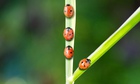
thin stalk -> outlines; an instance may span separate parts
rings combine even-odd
[[[89,55],[88,59],[92,60],[91,61],[90,67],[91,66],[104,54],[116,43],[125,35],[140,21],[140,7],[126,20],[118,30],[115,31],[117,32],[115,32],[105,41],[90,55]],[[78,67],[71,78],[73,82],[74,81],[79,77],[79,76],[83,74],[86,70],[80,70]]]
[[[65,28],[69,27],[73,29],[74,33],[74,38],[70,41],[65,41],[65,46],[71,46],[74,50],[74,45],[75,33],[76,19],[76,0],[65,0],[65,5],[69,4],[73,7],[74,11],[74,15],[70,18],[65,18]],[[74,82],[69,79],[73,74],[73,58],[71,59],[65,59],[65,64],[66,78],[66,84],[74,84]]]

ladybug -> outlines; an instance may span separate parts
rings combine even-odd
[[[65,28],[63,32],[63,38],[64,36],[65,40],[70,41],[72,40],[74,36],[74,32],[73,32],[72,28],[68,27],[66,28]]]
[[[67,46],[64,50],[64,54],[67,59],[71,59],[72,58],[74,53],[74,50],[71,46]]]
[[[79,69],[84,70],[88,69],[88,68],[90,65],[90,59],[85,58],[81,60],[79,64]]]
[[[64,15],[69,18],[71,18],[73,16],[74,12],[74,11],[73,7],[69,4],[67,4],[64,8]]]

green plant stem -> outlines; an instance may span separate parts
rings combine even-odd
[[[87,58],[91,60],[91,65],[89,66],[91,66],[104,54],[116,43],[125,35],[140,21],[140,6],[126,21],[121,25],[123,26],[119,26],[121,27],[115,32],[104,42]],[[78,67],[71,78],[73,82],[74,81],[79,77],[79,76],[83,74],[86,70],[80,70]]]
[[[75,36],[75,32],[76,18],[76,0],[65,0],[65,5],[70,4],[74,9],[74,15],[70,18],[65,18],[65,28],[69,27],[73,29],[74,33],[74,38],[70,41],[65,41],[65,46],[69,46],[68,45],[72,47],[74,50],[74,42]],[[73,74],[73,58],[71,59],[65,59],[65,64],[66,78],[66,84],[74,84],[74,82],[69,79]]]

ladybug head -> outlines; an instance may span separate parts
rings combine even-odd
[[[92,61],[90,59],[86,59],[88,60],[86,61],[90,63]]]
[[[65,5],[68,6],[70,6],[70,4]]]
[[[69,51],[72,47],[71,46],[67,46],[67,47]]]
[[[67,31],[72,30],[70,27],[67,27]]]

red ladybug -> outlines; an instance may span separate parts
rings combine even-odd
[[[64,29],[63,36],[65,39],[65,40],[69,41],[73,39],[74,35],[74,34],[73,30],[69,27],[68,27]]]
[[[81,60],[79,64],[79,69],[84,70],[86,70],[90,65],[90,59],[85,58]]]
[[[69,18],[73,16],[74,12],[74,11],[73,7],[69,4],[67,4],[64,8],[64,15]]]
[[[67,59],[71,59],[73,57],[74,51],[72,47],[71,46],[67,46],[64,50],[64,54]]]

